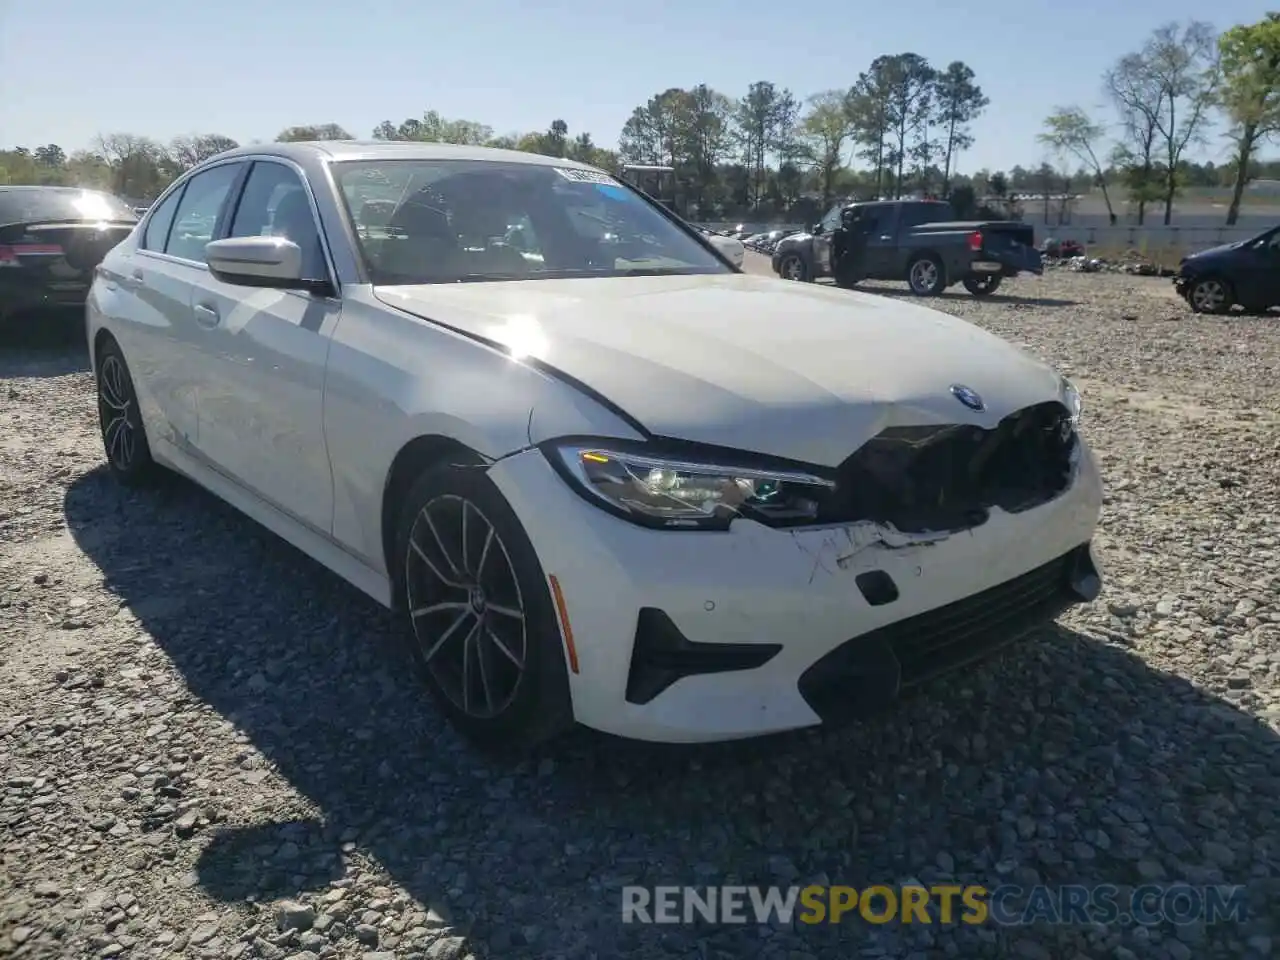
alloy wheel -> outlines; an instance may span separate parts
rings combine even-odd
[[[804,269],[802,261],[797,257],[789,257],[781,264],[781,274],[784,280],[799,281],[803,280]]]
[[[134,398],[129,383],[128,374],[120,358],[110,353],[101,361],[98,379],[98,402],[104,442],[109,460],[117,470],[126,471],[133,465],[136,453],[137,441],[133,417]]]
[[[917,291],[929,291],[933,289],[938,279],[938,267],[932,260],[924,259],[912,264],[910,282],[913,289]]]
[[[528,648],[526,610],[513,562],[495,526],[473,502],[451,493],[429,501],[417,515],[410,530],[405,565],[406,600],[420,659],[442,692],[460,711],[478,720],[498,717],[514,700],[526,667]]]
[[[1193,306],[1201,312],[1212,313],[1222,310],[1227,300],[1227,292],[1223,282],[1216,280],[1205,280],[1196,284],[1191,291],[1191,298]]]

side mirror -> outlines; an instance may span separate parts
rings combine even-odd
[[[316,283],[302,277],[302,250],[295,242],[279,237],[261,236],[222,239],[205,244],[206,262],[213,275],[224,282],[245,286],[290,289],[310,289]]]
[[[824,225],[820,222],[813,225],[810,232],[814,235],[821,235],[824,231]]]

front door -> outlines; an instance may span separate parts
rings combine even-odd
[[[1238,300],[1248,306],[1264,308],[1280,304],[1280,228],[1263,238],[1253,249],[1248,250],[1240,271],[1240,278],[1236,292]]]
[[[333,485],[323,427],[324,382],[330,339],[341,314],[341,300],[300,291],[232,285],[207,273],[192,291],[191,309],[204,329],[202,348],[208,370],[209,388],[201,393],[201,448],[217,468],[268,503],[327,536],[332,529]],[[278,161],[256,159],[245,182],[225,235],[232,237],[271,235],[286,237],[302,247],[304,267],[308,279],[331,279],[308,189],[297,169]]]
[[[819,222],[821,229],[813,233],[813,244],[816,276],[832,275],[833,245],[841,225],[842,205],[837,204],[828,211]]]

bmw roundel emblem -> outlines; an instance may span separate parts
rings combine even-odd
[[[961,404],[974,411],[982,411],[986,408],[982,397],[970,387],[956,383],[949,388],[951,393]]]

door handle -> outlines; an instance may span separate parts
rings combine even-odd
[[[879,240],[888,242],[892,240],[892,235],[880,235]]]
[[[119,276],[119,284],[126,289],[131,290],[137,289],[143,285],[143,272],[139,269],[134,269],[126,276]]]
[[[209,329],[216,327],[220,321],[219,314],[215,308],[207,304],[199,304],[194,307],[195,319],[200,326]]]

